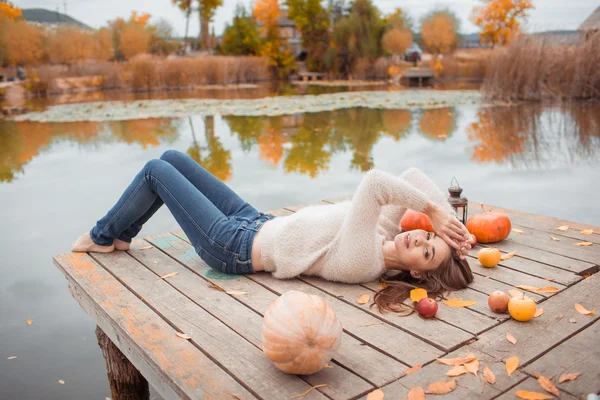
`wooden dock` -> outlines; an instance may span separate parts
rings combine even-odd
[[[445,375],[451,367],[435,362],[436,358],[461,357],[469,352],[480,360],[478,376],[468,373],[456,378],[456,389],[441,398],[460,399],[513,399],[519,389],[545,393],[536,380],[537,373],[554,380],[562,399],[581,398],[600,391],[600,312],[584,316],[574,309],[576,302],[591,310],[600,306],[600,227],[510,210],[494,208],[509,215],[514,227],[524,233],[512,232],[506,240],[495,245],[504,253],[516,251],[516,255],[494,268],[482,268],[476,258],[478,248],[474,248],[468,260],[476,277],[470,288],[449,295],[477,302],[469,308],[451,308],[442,303],[435,319],[424,319],[415,314],[406,317],[379,313],[368,305],[358,305],[357,298],[364,294],[373,295],[379,288],[376,282],[360,285],[339,284],[309,277],[277,281],[268,272],[245,276],[233,276],[216,272],[203,263],[182,231],[147,237],[127,252],[116,251],[110,254],[72,253],[55,256],[55,263],[66,276],[70,292],[98,325],[97,334],[107,361],[109,379],[114,400],[127,391],[127,398],[147,398],[148,382],[165,398],[270,399],[289,399],[314,387],[302,399],[365,399],[370,392],[380,388],[388,399],[406,399],[411,388],[451,379]],[[287,375],[277,370],[261,351],[262,317],[268,306],[281,294],[293,289],[322,296],[341,319],[344,329],[342,344],[328,368],[310,376]],[[515,290],[518,285],[559,288],[557,293],[526,292],[545,312],[527,323],[516,322],[507,315],[493,313],[487,305],[487,294],[495,290]],[[504,361],[513,356],[519,357],[519,368],[508,377]],[[576,380],[558,383],[561,373],[582,372]],[[497,377],[493,385],[483,381],[484,365]],[[288,215],[304,206],[294,206],[270,212],[277,215]],[[516,345],[506,341],[506,331],[516,338]],[[244,295],[229,295],[230,290],[248,292]],[[586,247],[573,245],[583,241],[594,243]],[[345,198],[339,198],[319,202],[332,204]],[[472,203],[469,208],[476,213],[480,204]],[[406,371],[415,366],[422,367],[406,376]],[[594,233],[582,235],[581,229],[593,229]],[[191,339],[180,338],[177,333],[186,333]],[[565,232],[555,229],[564,225],[569,227]]]
[[[410,68],[404,70],[402,79],[406,80],[409,85],[415,84],[419,87],[425,85],[429,85],[435,76],[433,69],[429,68]]]

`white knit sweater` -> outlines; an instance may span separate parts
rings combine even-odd
[[[426,202],[431,201],[453,214],[452,208],[444,195],[431,180],[416,168],[410,168],[398,177],[380,170],[371,170],[363,178],[351,200],[335,204],[311,206],[305,208],[290,216],[278,217],[265,223],[261,230],[261,257],[266,271],[272,272],[273,276],[280,279],[292,278],[302,274],[322,277],[328,280],[350,283],[369,282],[379,277],[385,270],[382,248],[383,241],[393,239],[400,231],[399,221],[407,208],[422,212]]]

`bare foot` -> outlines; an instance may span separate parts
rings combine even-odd
[[[118,239],[115,239],[113,243],[116,250],[126,251],[130,249],[131,245],[132,244]]]
[[[72,246],[72,252],[87,252],[110,253],[115,249],[114,245],[107,246],[103,246],[95,244],[92,240],[88,231],[87,233],[82,234]]]

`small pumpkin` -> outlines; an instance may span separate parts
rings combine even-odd
[[[408,231],[420,229],[430,232],[434,232],[432,225],[427,215],[423,213],[408,209],[404,214],[400,222],[400,224],[402,231]]]
[[[494,211],[486,211],[482,206],[484,212],[483,214],[473,215],[467,220],[466,227],[469,232],[475,235],[478,242],[485,243],[495,243],[504,240],[509,234],[511,230],[511,223],[509,219],[506,215],[498,213]]]
[[[325,367],[341,344],[342,334],[342,325],[333,310],[321,297],[293,290],[283,294],[270,305],[264,316],[262,328],[262,346],[264,354],[274,363],[277,368],[285,373],[305,375],[316,373]]]

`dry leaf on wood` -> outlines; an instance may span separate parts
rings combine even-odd
[[[478,374],[479,367],[479,363],[478,359],[476,359],[472,361],[465,364],[464,365],[465,369],[470,373],[474,374],[476,377]]]
[[[60,379],[59,381],[58,379],[58,383],[59,383],[63,385],[65,384],[64,380]]]
[[[444,300],[443,303],[451,307],[458,307],[456,308],[472,306],[476,304],[476,302],[472,300],[463,300],[459,298],[451,298],[453,299]]]
[[[190,339],[193,338],[185,333],[176,332],[176,335],[179,337],[186,339]]]
[[[380,389],[376,389],[368,394],[366,400],[383,400],[384,398],[384,392]]]
[[[334,368],[334,366],[333,366],[328,363],[326,363],[324,367],[325,368]]]
[[[425,393],[430,394],[446,394],[452,392],[456,387],[456,381],[453,379],[448,381],[442,381],[436,382],[429,384],[425,392]]]
[[[561,375],[558,382],[561,383],[574,380],[578,378],[581,374],[582,373],[568,373]]]
[[[436,361],[443,364],[451,366],[458,366],[463,365],[469,362],[474,360],[476,357],[470,355],[465,357],[451,358],[436,358]]]
[[[541,288],[536,287],[527,285],[516,285],[516,287],[521,289],[539,293],[554,293],[559,291],[561,290],[553,286],[548,286]]]
[[[461,366],[457,366],[446,372],[446,375],[450,377],[454,377],[462,375],[467,373],[468,372],[465,366],[463,365],[459,365]]]
[[[9,360],[14,359],[18,358],[16,357],[18,356],[9,356],[7,359]]]
[[[568,322],[573,324],[577,323],[577,320],[575,318],[571,318],[567,320],[569,321]]]
[[[425,391],[419,386],[411,388],[408,394],[408,400],[425,400]]]
[[[158,278],[157,277],[157,281],[159,279],[164,279],[169,278],[175,276],[179,274],[179,272],[175,271],[177,272],[174,272],[161,276]]]
[[[523,296],[523,292],[517,290],[511,289],[512,290],[508,290],[510,296],[513,297],[521,297]]]
[[[581,230],[580,233],[586,235],[590,235],[594,233],[593,229],[583,229],[585,230]]]
[[[560,239],[556,237],[552,236],[551,235],[551,239],[554,241],[560,241]]]
[[[514,231],[516,233],[520,234],[524,234],[524,231],[520,229],[516,228],[513,228],[512,231]]]
[[[577,242],[579,243],[574,243],[573,246],[583,246],[583,247],[587,246],[591,246],[594,244],[591,242]]]
[[[151,249],[155,246],[149,245],[147,246],[145,246],[138,249],[140,250],[146,250]]]
[[[423,366],[423,364],[419,364],[410,368],[405,371],[405,375],[408,375],[416,371],[421,369]]]
[[[486,365],[483,370],[483,374],[486,380],[489,384],[493,384],[496,382],[496,378],[492,371],[491,371],[487,365]]]
[[[28,319],[27,322],[28,325],[31,325],[32,323],[32,319]]]
[[[552,278],[547,277],[542,279],[549,281],[554,281],[554,279]]]
[[[364,304],[368,303],[370,299],[370,295],[368,294],[364,294],[358,298],[357,301],[360,304]]]
[[[324,387],[328,386],[326,385],[328,384],[321,384],[313,386],[304,392],[290,397],[291,399],[299,397],[302,397],[309,393],[311,391],[317,388]]]
[[[541,400],[552,399],[552,396],[542,393],[527,391],[518,391],[514,394],[519,398],[527,400]]]
[[[505,336],[507,341],[508,341],[513,344],[516,344],[517,342],[516,338],[508,332],[507,331]]]
[[[383,289],[387,288],[388,286],[386,282],[379,282],[378,285],[380,287]]]
[[[422,288],[415,288],[410,291],[410,297],[411,301],[415,302],[419,302],[422,298],[427,298],[428,294],[426,290]]]
[[[546,391],[550,393],[551,393],[557,397],[560,397],[560,394],[558,390],[554,384],[547,378],[541,375],[537,376],[537,380],[540,386]]]
[[[503,254],[500,259],[503,260],[507,260],[513,257],[516,253],[516,251],[512,252],[506,254]]]
[[[233,290],[229,290],[231,291],[226,291],[227,294],[234,296],[239,296],[248,294],[248,292]]]
[[[224,292],[224,289],[223,289],[217,285],[210,281],[207,283],[209,283],[209,287],[210,287],[217,290]]]
[[[595,307],[592,311],[588,310],[580,304],[576,303],[574,307],[577,312],[583,315],[591,315],[595,313],[596,312],[596,308]]]
[[[514,356],[507,359],[505,364],[507,373],[509,377],[515,370],[516,370],[519,364],[519,360],[517,356]]]
[[[536,311],[535,315],[534,313],[534,318],[541,316],[544,312],[544,309],[542,308],[538,308]]]
[[[562,226],[558,226],[560,227],[556,228],[556,230],[561,231],[567,231],[569,229],[568,225],[564,225]]]

